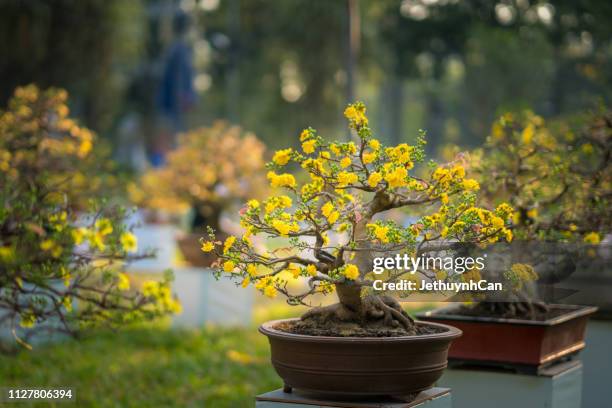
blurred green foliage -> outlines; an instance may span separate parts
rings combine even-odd
[[[225,118],[255,132],[273,148],[286,145],[308,123],[316,122],[328,138],[346,136],[339,113],[348,101],[349,72],[355,72],[353,95],[369,104],[373,125],[394,143],[412,138],[418,128],[427,129],[432,152],[447,141],[473,147],[483,142],[490,122],[503,111],[530,108],[547,118],[576,113],[603,99],[608,105],[612,96],[611,2],[604,0],[520,0],[498,1],[401,0],[275,1],[249,0],[144,0],[133,2],[112,1],[27,1],[8,0],[0,4],[0,99],[5,98],[17,84],[28,82],[64,86],[77,98],[78,112],[88,126],[104,134],[112,134],[113,125],[133,111],[142,119],[140,131],[147,136],[155,131],[155,91],[166,52],[172,41],[172,21],[177,14],[186,14],[191,22],[187,37],[193,48],[196,88],[200,95],[198,107],[189,114],[189,128],[211,123],[214,119]],[[355,4],[352,27],[360,39],[351,65],[349,55],[349,3]]]

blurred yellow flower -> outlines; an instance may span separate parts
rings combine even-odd
[[[124,251],[129,252],[135,252],[137,249],[137,239],[135,235],[130,232],[126,231],[121,234],[120,238],[120,242]]]
[[[215,246],[214,242],[208,241],[204,242],[202,244],[201,250],[204,252],[210,252],[214,250]]]
[[[223,269],[225,272],[232,273],[235,268],[235,264],[233,261],[229,260],[223,263]]]
[[[117,288],[122,291],[129,290],[130,288],[130,282],[128,276],[124,273],[119,273],[118,275]]]
[[[594,232],[590,232],[584,236],[584,242],[591,244],[599,244],[601,240],[600,236],[598,233]]]

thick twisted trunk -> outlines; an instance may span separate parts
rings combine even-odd
[[[412,335],[416,333],[414,322],[410,316],[403,310],[398,301],[387,295],[364,295],[362,287],[359,282],[363,276],[371,271],[372,259],[372,253],[368,250],[357,251],[355,256],[350,262],[356,265],[360,272],[360,279],[354,282],[352,281],[336,284],[336,292],[340,303],[324,307],[314,308],[302,316],[302,320],[312,323],[321,327],[327,327],[331,325],[356,324],[363,328],[376,328],[383,331],[387,330],[398,331],[404,334]],[[368,243],[367,224],[371,222],[373,214],[377,212],[378,208],[374,208],[366,214],[356,223],[354,232],[355,240],[362,247]]]

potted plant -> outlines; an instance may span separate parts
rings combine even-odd
[[[2,334],[8,333],[19,345],[30,348],[28,340],[36,333],[57,332],[74,335],[82,328],[100,324],[117,324],[140,320],[178,311],[181,305],[170,294],[169,279],[145,282],[141,290],[130,287],[130,279],[123,271],[124,265],[132,258],[137,246],[135,238],[124,223],[124,210],[98,200],[100,190],[79,184],[81,180],[91,180],[102,175],[92,164],[96,148],[96,136],[69,116],[66,91],[57,89],[39,90],[34,84],[16,89],[5,110],[0,112],[0,320]]]
[[[218,121],[210,127],[196,129],[180,135],[177,148],[168,155],[167,162],[163,167],[151,169],[144,173],[134,197],[137,203],[148,208],[167,211],[171,213],[185,213],[191,210],[188,231],[178,237],[178,244],[185,259],[192,265],[207,266],[210,262],[210,257],[200,251],[196,238],[201,236],[204,226],[208,225],[219,231],[223,231],[220,225],[221,215],[224,209],[242,198],[261,195],[265,187],[264,166],[264,145],[252,134],[243,132],[239,127]]]
[[[390,269],[382,275],[374,275],[372,261],[375,256],[419,256],[452,247],[457,240],[475,243],[505,239],[509,232],[506,227],[510,213],[503,206],[493,212],[474,207],[477,181],[465,177],[464,167],[456,163],[413,167],[424,162],[424,137],[420,134],[415,145],[402,144],[385,148],[372,135],[362,102],[350,105],[344,112],[356,142],[328,143],[311,127],[300,134],[301,150],[286,149],[275,152],[267,177],[276,193],[261,201],[250,199],[241,211],[241,224],[246,231],[241,237],[229,236],[223,241],[217,239],[212,228],[202,240],[202,250],[218,255],[215,273],[235,280],[244,287],[252,285],[268,297],[285,296],[289,304],[313,306],[311,295],[335,293],[339,303],[311,308],[301,318],[267,322],[259,330],[270,339],[273,366],[284,381],[286,391],[293,388],[319,393],[349,395],[409,395],[431,387],[446,367],[448,346],[462,333],[451,326],[415,321],[389,292],[375,289],[376,281],[389,283],[415,279],[414,275],[404,269]],[[395,209],[409,209],[419,218],[406,226],[384,218],[385,213]],[[250,239],[255,236],[264,236],[275,241],[275,250],[264,251],[253,246]],[[286,169],[294,164],[306,172],[301,182]]]
[[[595,307],[551,304],[538,299],[543,293],[526,293],[535,289],[516,279],[521,276],[550,285],[561,281],[567,283],[581,266],[581,260],[593,257],[601,238],[610,232],[610,183],[612,171],[610,164],[610,126],[609,113],[591,117],[587,127],[575,133],[567,123],[561,122],[547,126],[542,118],[529,112],[519,116],[507,114],[495,122],[484,149],[477,152],[474,168],[483,186],[482,198],[486,205],[494,205],[499,201],[508,201],[514,208],[512,231],[516,240],[508,257],[527,259],[534,267],[514,267],[506,276],[515,282],[511,296],[502,302],[488,298],[468,306],[456,306],[426,313],[421,317],[431,321],[451,323],[464,330],[464,337],[454,344],[450,352],[450,358],[462,361],[507,364],[534,370],[575,353],[585,347],[585,330],[588,317],[596,311]]]

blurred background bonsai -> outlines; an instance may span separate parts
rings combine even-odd
[[[548,293],[538,293],[531,283],[552,284],[565,280],[577,271],[584,275],[594,268],[595,248],[612,230],[612,213],[610,199],[612,192],[612,117],[609,111],[601,109],[570,119],[547,122],[529,110],[518,114],[507,113],[495,121],[483,148],[476,150],[471,156],[471,165],[482,187],[482,205],[492,207],[502,202],[509,202],[514,209],[511,230],[516,240],[507,248],[496,248],[498,254],[506,253],[506,258],[526,263],[511,265],[504,275],[514,283],[511,298],[498,303],[487,299],[468,312],[515,317],[541,318],[550,310],[541,296],[549,296],[548,301],[555,301]]]
[[[152,318],[180,310],[180,306],[170,294],[169,280],[144,282],[142,290],[133,290],[127,275],[121,271],[130,255],[138,249],[136,239],[123,223],[124,210],[97,199],[99,183],[83,183],[79,180],[95,180],[100,169],[94,165],[108,159],[96,156],[96,137],[89,129],[79,126],[69,115],[66,91],[56,89],[42,91],[32,85],[17,88],[6,109],[0,113],[0,325],[4,331],[7,327],[18,344],[28,347],[27,338],[38,330],[57,331],[74,335],[83,327],[103,323],[118,324]]]
[[[230,227],[221,227],[221,216],[224,210],[243,199],[252,196],[259,197],[265,190],[266,186],[264,172],[264,146],[255,136],[225,122],[217,122],[210,127],[201,128],[179,135],[177,148],[168,154],[167,163],[160,167],[150,169],[143,174],[138,184],[134,184],[131,189],[133,199],[140,205],[150,209],[186,215],[188,219],[188,233],[180,238],[178,242],[184,255],[190,263],[199,264],[205,261],[197,245],[198,239],[204,231],[204,226],[210,226],[219,232]]]
[[[610,198],[612,194],[612,113],[601,108],[599,111],[583,115],[577,120],[559,120],[548,123],[540,116],[527,112],[518,115],[508,114],[502,116],[495,123],[483,149],[476,151],[474,168],[480,179],[485,199],[491,206],[500,201],[509,201],[515,209],[513,232],[518,239],[529,240],[583,241],[592,244],[598,244],[611,229],[612,217]]]

